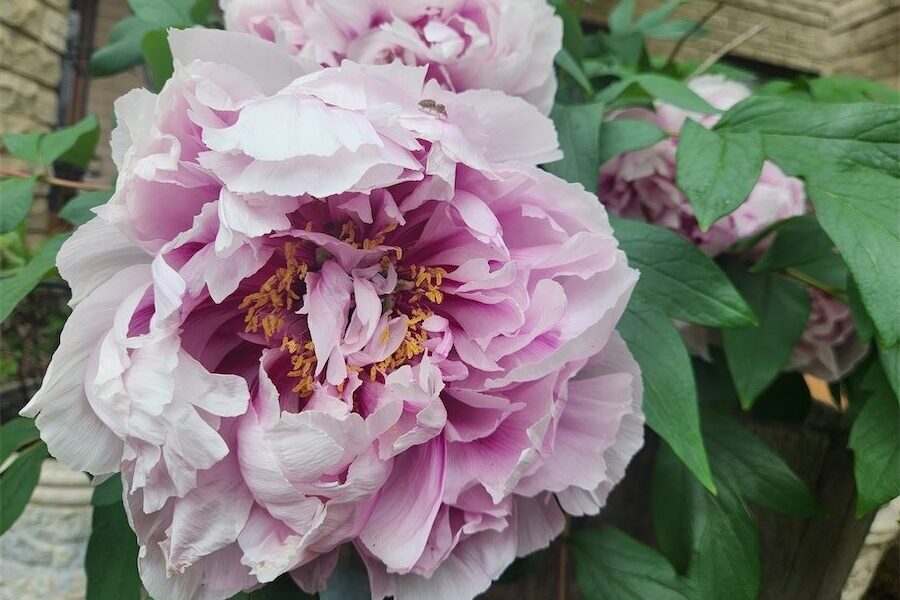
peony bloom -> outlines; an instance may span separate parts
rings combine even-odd
[[[348,62],[305,75],[297,62],[268,43],[241,33],[191,30],[170,33],[176,71],[159,95],[136,89],[117,101],[113,153],[120,171],[115,196],[65,244],[57,264],[73,290],[74,309],[41,390],[22,413],[35,418],[54,457],[99,476],[122,471],[126,509],[141,546],[139,570],[150,595],[169,600],[221,600],[289,572],[308,591],[325,586],[341,547],[350,543],[366,562],[374,598],[468,600],[485,590],[515,558],[545,546],[562,530],[565,514],[596,514],[643,442],[640,370],[614,329],[638,277],[617,246],[603,209],[584,191],[535,167],[559,157],[553,125],[530,104],[494,91],[448,92],[427,78],[427,69],[396,64],[363,66]]]
[[[562,23],[545,0],[353,0],[221,0],[227,30],[249,33],[284,46],[301,60],[324,66],[338,66],[343,59],[365,64],[382,64],[398,60],[404,64],[428,66],[428,76],[450,90],[493,89],[524,98],[547,114],[551,109],[556,90],[554,59],[562,44]]]
[[[800,339],[793,349],[790,360],[791,366],[797,370],[830,382],[837,381],[843,377],[865,357],[868,347],[859,340],[855,333],[849,308],[843,303],[818,290],[810,289],[811,311],[804,331]]]
[[[747,199],[738,209],[716,222],[706,231],[701,230],[688,200],[676,186],[675,165],[677,138],[671,137],[649,148],[624,154],[603,165],[600,171],[599,198],[610,212],[629,218],[647,221],[672,230],[684,236],[707,254],[714,257],[725,252],[736,242],[753,236],[772,224],[808,212],[802,181],[785,175],[774,163],[765,162],[759,180]],[[843,376],[864,356],[865,350],[853,331],[847,307],[811,289],[813,311],[802,338],[793,351],[791,367],[831,381]],[[745,85],[714,75],[700,76],[689,83],[690,88],[717,109],[725,111],[752,93]],[[653,112],[642,109],[621,110],[614,118],[632,118],[653,122],[665,131],[678,132],[687,117],[707,127],[714,126],[719,116],[690,114],[674,106],[658,103]],[[708,358],[708,343],[718,337],[701,327],[680,324],[683,336],[692,352]],[[767,246],[765,240],[753,251],[759,253]]]

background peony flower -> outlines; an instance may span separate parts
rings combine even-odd
[[[428,76],[451,90],[493,89],[524,98],[547,115],[552,107],[557,85],[553,63],[562,43],[562,23],[546,0],[365,0],[350,2],[343,0],[221,0],[227,30],[246,32],[283,45],[309,63],[335,67],[344,59],[367,64],[381,64],[399,60],[405,64],[428,66]]]
[[[791,366],[797,370],[830,382],[839,380],[853,369],[865,356],[869,347],[860,341],[854,332],[851,313],[846,304],[832,298],[819,290],[810,289],[811,311],[806,327],[800,339],[793,349],[790,360]]]
[[[649,148],[624,154],[604,164],[600,169],[599,198],[610,212],[629,218],[647,221],[679,233],[712,257],[725,253],[736,241],[751,237],[775,222],[806,213],[808,209],[802,181],[785,175],[774,163],[765,162],[759,180],[747,199],[738,209],[716,222],[706,231],[701,230],[688,200],[676,186],[675,160],[678,138],[670,137]],[[813,311],[803,336],[794,349],[791,361],[791,367],[831,381],[844,376],[864,355],[865,347],[854,334],[847,307],[811,289]],[[620,111],[612,118],[631,118],[652,122],[665,131],[678,132],[688,117],[707,127],[713,127],[720,117],[713,115],[696,115],[663,103],[657,103],[655,110],[631,109]],[[689,82],[691,89],[717,109],[726,110],[752,93],[746,86],[717,75],[705,75]],[[718,338],[714,333],[698,326],[679,324],[680,329],[691,351],[708,358],[708,344]],[[765,240],[753,250],[760,253],[767,244]]]
[[[427,78],[426,69],[393,64],[363,66],[348,62],[304,76],[299,64],[267,42],[241,33],[190,30],[170,32],[176,72],[158,96],[138,89],[116,102],[118,127],[111,141],[120,174],[112,201],[64,245],[58,267],[73,289],[74,310],[40,391],[26,408],[55,457],[97,476],[122,471],[126,509],[141,546],[139,570],[150,595],[171,600],[221,600],[288,572],[311,592],[326,583],[342,546],[351,543],[366,562],[375,598],[469,600],[486,589],[516,557],[546,546],[563,528],[564,514],[596,514],[642,443],[641,381],[637,365],[614,329],[638,277],[618,248],[603,209],[585,192],[535,167],[560,157],[553,125],[528,102],[493,91],[448,92]]]

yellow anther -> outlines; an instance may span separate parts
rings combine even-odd
[[[245,331],[249,333],[256,333],[262,324],[263,331],[267,340],[271,338],[284,327],[284,320],[283,311],[292,309],[294,301],[301,297],[292,289],[297,281],[304,279],[308,271],[308,266],[304,263],[300,263],[296,257],[296,244],[289,242],[284,246],[285,266],[280,268],[263,283],[258,292],[251,293],[244,298],[239,306],[239,310],[246,310],[245,320]],[[260,312],[266,313],[261,320]]]

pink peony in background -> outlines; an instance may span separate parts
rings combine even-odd
[[[271,44],[242,33],[191,30],[170,32],[176,71],[159,95],[138,89],[117,100],[112,149],[120,173],[114,198],[64,245],[57,265],[73,290],[74,309],[40,391],[22,413],[35,419],[52,454],[73,468],[101,476],[122,471],[126,509],[141,546],[139,568],[149,594],[169,600],[219,600],[289,573],[310,592],[325,585],[342,546],[351,544],[366,562],[374,598],[471,600],[516,558],[545,546],[562,531],[565,513],[596,514],[643,442],[640,370],[614,329],[638,277],[618,247],[602,207],[586,192],[535,167],[560,157],[552,123],[528,102],[493,91],[449,92],[427,78],[427,68],[351,63],[306,74],[299,63]]]
[[[545,0],[315,0],[221,0],[227,30],[250,33],[283,46],[304,62],[337,67],[344,58],[363,64],[381,64],[399,61],[409,65],[428,66],[428,75],[450,90],[493,89],[524,98],[548,115],[556,92],[554,59],[562,45],[562,23]]]
[[[706,231],[701,230],[688,200],[676,185],[675,164],[677,137],[670,137],[649,148],[624,154],[609,161],[601,167],[598,196],[610,213],[649,222],[676,231],[713,257],[726,252],[735,242],[755,235],[773,223],[806,213],[808,209],[802,181],[785,175],[774,163],[765,162],[758,182],[745,202],[735,211],[716,222]],[[866,348],[853,333],[852,321],[846,306],[815,290],[811,290],[812,310],[805,332],[792,353],[791,367],[831,381],[841,378],[864,356]],[[750,95],[750,88],[717,75],[704,75],[689,82],[690,88],[714,107],[724,111]],[[630,109],[617,112],[613,117],[646,120],[669,132],[679,132],[686,118],[690,118],[707,127],[713,127],[719,116],[691,114],[677,107],[658,102],[654,110]],[[706,355],[706,346],[714,332],[704,332],[700,327],[687,326],[682,330],[691,349],[702,355]],[[754,251],[761,252],[767,244],[765,239]]]

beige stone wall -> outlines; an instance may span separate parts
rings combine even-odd
[[[766,29],[733,51],[735,56],[784,67],[826,75],[838,73],[875,79],[896,87],[900,82],[900,0],[724,0],[724,6],[707,23],[708,35],[686,43],[680,58],[698,60],[708,56],[744,32],[762,22],[768,23]],[[697,0],[680,7],[675,13],[676,17],[698,20],[714,8],[717,2],[708,0]],[[617,0],[597,0],[588,11],[588,18],[602,23]],[[664,0],[637,0],[638,10],[645,11],[661,5]],[[667,53],[673,46],[668,42],[652,42],[651,48],[654,52]]]
[[[53,128],[57,123],[58,89],[61,72],[61,57],[65,50],[65,39],[68,23],[68,0],[0,0],[0,132],[46,131]],[[46,202],[42,199],[37,202],[29,221],[29,230],[35,232],[46,231],[48,216]],[[9,168],[22,168],[26,166],[9,158],[3,149],[0,153],[0,163]]]

